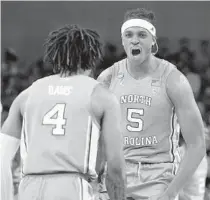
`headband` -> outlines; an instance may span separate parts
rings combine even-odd
[[[145,29],[151,33],[155,38],[156,36],[156,30],[154,26],[149,22],[145,20],[141,19],[131,19],[123,23],[123,24],[121,28],[121,34],[123,34],[126,29],[132,27],[141,27]]]

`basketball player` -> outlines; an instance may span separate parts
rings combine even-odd
[[[12,199],[12,180],[10,166],[11,161],[20,144],[23,161],[23,166],[22,171],[23,177],[20,183],[19,192],[19,199],[24,200],[93,200],[93,192],[89,182],[97,177],[95,168],[97,151],[99,138],[104,142],[106,158],[108,163],[107,189],[109,194],[112,199],[120,200],[125,199],[125,192],[124,160],[122,148],[122,141],[120,129],[120,106],[115,96],[96,81],[90,77],[86,76],[88,71],[95,65],[96,60],[101,57],[101,46],[97,32],[89,29],[83,29],[76,25],[63,27],[50,33],[45,44],[46,48],[45,57],[53,66],[53,68],[58,74],[46,77],[37,81],[19,95],[14,101],[10,109],[9,115],[2,128],[2,132],[0,136],[2,166],[1,164],[2,184],[2,200],[8,200]]]
[[[145,9],[134,9],[128,11],[125,15],[124,23],[122,24],[121,31],[122,43],[128,58],[121,60],[101,73],[98,80],[104,83],[117,97],[121,105],[122,116],[121,121],[124,137],[124,154],[126,161],[127,185],[127,193],[128,199],[140,200],[145,199],[163,200],[174,199],[198,166],[205,154],[205,146],[202,119],[194,98],[191,88],[185,76],[172,64],[163,59],[159,59],[153,55],[157,52],[156,31],[154,24],[155,17],[154,13]],[[181,127],[186,145],[186,153],[180,166],[178,172],[176,167],[180,160],[177,154],[179,133],[177,126],[176,128],[177,120]]]

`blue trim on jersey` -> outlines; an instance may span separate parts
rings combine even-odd
[[[90,119],[90,124],[89,135],[88,139],[89,138],[88,150],[87,163],[86,161],[87,165],[87,168],[86,173],[89,173],[89,168],[90,156],[91,144],[92,130],[92,119]]]
[[[172,161],[173,163],[175,159],[174,150],[173,138],[175,133],[174,123],[175,115],[175,108],[173,108],[172,118],[171,122],[172,124],[171,125],[172,129],[172,133],[170,137],[171,145],[171,149]]]

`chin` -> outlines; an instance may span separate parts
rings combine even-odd
[[[145,57],[141,55],[142,56],[138,55],[140,56],[134,56],[132,55],[128,58],[132,61],[139,62],[143,62],[145,59]]]

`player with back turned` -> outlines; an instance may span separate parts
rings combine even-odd
[[[12,188],[11,161],[17,150],[20,144],[21,150],[22,164],[22,178],[19,189],[19,199],[24,200],[40,199],[45,200],[83,200],[92,199],[94,194],[90,182],[97,178],[96,164],[97,158],[98,143],[100,139],[105,147],[105,154],[108,165],[107,188],[111,198],[117,200],[121,200],[125,199],[125,190],[124,159],[122,149],[122,141],[120,129],[120,106],[115,96],[95,80],[87,76],[90,71],[95,65],[96,61],[101,58],[101,45],[99,35],[93,30],[81,28],[77,25],[68,25],[50,33],[45,44],[46,49],[45,54],[45,59],[51,63],[56,74],[40,79],[35,82],[27,89],[20,93],[13,103],[10,109],[9,115],[4,124],[1,131],[0,138],[1,149],[0,153],[1,159],[1,170],[2,200],[8,200],[12,199]]]

